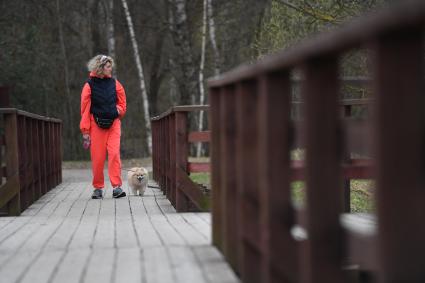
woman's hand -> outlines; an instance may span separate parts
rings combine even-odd
[[[91,142],[90,135],[88,134],[83,134],[83,145],[84,149],[88,149],[90,146]]]

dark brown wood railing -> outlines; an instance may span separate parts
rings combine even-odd
[[[340,30],[327,34],[255,64],[241,67],[209,82],[212,159],[212,187],[213,243],[220,249],[244,282],[425,282],[425,273],[423,267],[425,248],[425,214],[424,99],[424,45],[425,1],[401,1],[397,6],[383,11],[378,15],[362,19]],[[339,65],[342,55],[359,47],[371,48],[374,55],[372,66],[373,113],[365,123],[342,118],[340,114],[340,76]],[[357,221],[354,214],[343,214],[343,179],[348,177],[357,178],[361,175],[376,180],[376,214],[368,223]],[[293,129],[298,127],[291,118],[291,70],[302,70],[301,92],[304,103],[304,116],[298,132]],[[292,179],[305,179],[307,196],[305,209],[299,212],[292,206],[290,184]],[[350,147],[370,147],[369,159],[356,162],[347,162],[346,151],[350,152]],[[299,164],[291,160],[290,153],[297,139],[299,135],[307,157]]]
[[[200,142],[209,142],[210,135],[209,131],[201,132],[189,132],[188,117],[188,112],[203,111],[207,111],[209,106],[175,106],[159,116],[152,119],[153,163],[153,179],[157,181],[164,193],[178,212],[191,211],[204,211],[209,210],[209,196],[201,191],[200,187],[189,178],[190,172],[210,172],[209,163],[201,162],[193,163],[188,161],[189,153],[189,143]]]
[[[0,108],[0,114],[2,118],[2,132],[0,136],[0,144],[3,149],[0,152],[0,208],[9,215],[18,215],[44,194],[57,185],[62,182],[62,172],[61,168],[62,158],[62,143],[61,139],[62,133],[62,124],[61,120],[45,117],[11,108]]]

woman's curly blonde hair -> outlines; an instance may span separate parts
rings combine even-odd
[[[104,66],[109,62],[112,66],[113,68],[114,64],[114,59],[113,61],[112,57],[105,55],[96,55],[92,59],[91,58],[87,64],[87,67],[90,72],[94,72],[98,75],[102,75]]]

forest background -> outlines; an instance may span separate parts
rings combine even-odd
[[[81,89],[88,77],[86,62],[96,54],[109,54],[116,60],[115,75],[125,87],[128,105],[126,116],[123,120],[121,152],[123,158],[141,158],[149,155],[149,126],[148,117],[156,116],[174,105],[195,104],[205,104],[209,101],[206,84],[207,79],[231,69],[243,63],[251,63],[266,55],[291,46],[297,42],[313,34],[338,27],[352,18],[389,4],[389,0],[162,0],[22,0],[12,1],[0,0],[0,86],[8,88],[12,106],[32,113],[59,118],[63,121],[63,134],[64,160],[80,160],[90,158],[81,145],[81,135],[79,131]],[[364,75],[348,62],[346,68],[349,74]],[[365,54],[352,57],[359,62],[364,61]]]

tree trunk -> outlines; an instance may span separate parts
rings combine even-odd
[[[172,21],[170,26],[173,40],[178,52],[178,56],[176,56],[175,60],[181,69],[181,78],[178,78],[177,81],[179,86],[180,98],[179,104],[186,105],[190,105],[192,102],[192,98],[198,96],[197,83],[197,79],[190,40],[186,10],[186,0],[171,0],[172,5],[171,10]]]
[[[149,90],[150,108],[150,113],[151,117],[159,114],[158,112],[158,108],[157,104],[159,88],[160,88],[161,82],[164,76],[164,72],[161,68],[161,61],[162,49],[164,42],[164,36],[160,36],[156,38],[155,45],[155,49],[156,51],[152,59],[152,62],[150,70]]]
[[[97,20],[99,17],[99,0],[92,0],[94,1],[89,1],[88,6],[89,4],[89,13],[91,36],[90,57],[94,56],[100,46],[102,46],[101,41],[101,35],[98,27]]]
[[[151,155],[152,151],[152,145],[151,126],[149,113],[149,104],[148,97],[146,89],[144,77],[142,64],[140,59],[140,55],[136,39],[133,25],[131,17],[126,0],[122,0],[122,2],[126,17],[133,48],[134,57],[136,64],[139,78],[140,82],[141,94],[143,103],[145,123],[145,127],[147,132],[147,143],[149,155]]]
[[[207,0],[204,0],[203,19],[202,34],[201,55],[201,59],[199,71],[199,82],[200,100],[199,104],[203,106],[205,98],[204,87],[204,70],[206,42],[207,17]],[[202,131],[203,129],[203,117],[204,111],[200,111],[199,114],[198,127],[198,131]],[[197,145],[197,151],[196,153],[197,157],[201,157],[201,153],[202,143],[199,142]]]
[[[220,57],[216,41],[215,24],[214,18],[213,15],[213,8],[212,1],[214,0],[206,0],[208,1],[208,5],[207,9],[208,13],[208,21],[210,40],[213,49],[214,57],[214,76],[218,76],[220,72]]]
[[[108,51],[108,55],[115,59],[116,62],[115,53],[115,39],[114,34],[113,13],[113,0],[106,0],[105,7],[106,5],[107,21],[107,35]],[[117,68],[114,68],[114,73],[116,69]]]
[[[71,156],[76,153],[76,149],[74,143],[75,132],[73,112],[71,102],[71,96],[69,78],[69,70],[68,61],[65,44],[63,30],[63,26],[61,20],[62,16],[60,10],[60,0],[56,0],[56,12],[58,28],[60,46],[63,66],[64,78],[65,87],[66,107],[68,113],[70,137],[68,137],[69,145],[71,152]]]

